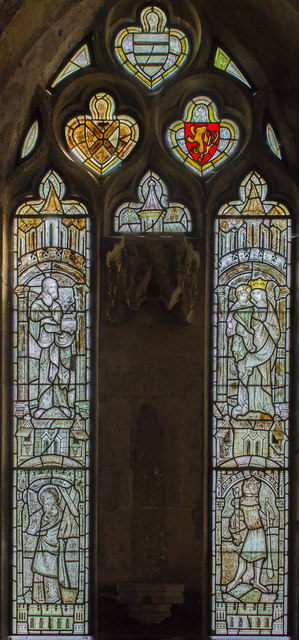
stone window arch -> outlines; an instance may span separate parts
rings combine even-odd
[[[19,60],[27,71],[26,79],[16,65],[17,53],[5,61],[13,76],[4,93],[8,110],[3,121],[3,143],[8,152],[3,159],[5,187],[1,196],[3,229],[3,361],[5,385],[9,377],[7,342],[10,334],[8,273],[10,269],[10,221],[21,203],[37,197],[39,183],[51,168],[64,178],[69,196],[85,204],[94,222],[93,248],[94,335],[95,362],[94,459],[103,463],[94,476],[94,529],[100,532],[93,546],[92,598],[108,584],[112,593],[115,583],[156,582],[185,584],[187,598],[180,606],[194,626],[207,636],[210,632],[209,568],[206,551],[209,545],[208,471],[207,464],[208,430],[209,417],[208,388],[209,301],[210,297],[212,220],[222,204],[237,198],[240,181],[253,168],[266,177],[274,199],[295,212],[297,193],[295,184],[296,142],[279,110],[278,90],[267,95],[268,79],[273,77],[270,63],[261,44],[257,57],[241,26],[239,38],[236,16],[237,6],[226,16],[218,6],[214,13],[205,1],[200,8],[191,0],[178,10],[173,2],[162,3],[170,24],[187,34],[191,50],[180,70],[151,92],[119,66],[113,52],[113,40],[123,27],[137,25],[143,5],[119,2],[110,10],[105,2],[92,3],[87,0],[68,9],[64,4],[60,16],[55,7],[47,10],[48,21],[36,15],[35,34],[28,35],[27,50],[21,40]],[[140,126],[140,136],[132,153],[117,167],[100,178],[72,158],[66,148],[64,126],[71,118],[87,112],[90,99],[100,90],[113,96],[119,114],[126,113]],[[235,154],[207,177],[195,173],[169,153],[167,138],[168,127],[182,119],[188,100],[209,96],[217,106],[221,118],[235,120],[241,133]],[[156,173],[166,184],[170,202],[180,202],[192,213],[193,230],[187,237],[119,238],[113,235],[113,215],[124,202],[136,202],[139,182],[148,170]],[[87,41],[92,51],[91,64],[81,67],[48,92],[52,80],[81,44]],[[211,63],[210,55],[219,41],[252,83],[253,90]],[[17,151],[36,118],[40,126],[35,148],[19,162]],[[265,112],[283,146],[282,161],[266,147]],[[10,432],[11,395],[5,386],[3,394],[3,436],[5,443]],[[3,445],[4,509],[9,512],[9,489],[6,477],[8,451]],[[181,561],[175,534],[179,510],[182,515],[180,536],[188,542]],[[217,446],[223,451],[230,446],[228,428],[225,424]],[[3,550],[10,548],[9,524],[3,523]],[[131,611],[140,616],[130,593],[126,595]],[[9,595],[2,594],[3,612],[9,610]],[[2,578],[7,584],[9,567],[4,559]],[[98,622],[96,614],[91,620],[91,633],[96,634]],[[245,242],[235,234],[232,249]],[[277,67],[282,68],[287,55],[283,51]],[[117,265],[126,270],[126,278],[119,277]],[[18,88],[25,86],[23,101],[13,84]],[[25,17],[23,4],[15,22]],[[32,447],[28,428],[24,440]],[[4,637],[9,633],[3,614]],[[251,23],[261,24],[259,12]],[[151,328],[150,317],[156,318],[157,326]],[[267,38],[275,32],[272,22]],[[79,440],[74,445],[77,451],[83,442]],[[76,242],[76,229],[69,243]],[[139,552],[134,541],[142,541]],[[171,459],[178,461],[175,471]],[[263,229],[264,247],[267,234]],[[188,610],[187,600],[194,603]]]

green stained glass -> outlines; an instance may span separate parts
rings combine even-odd
[[[32,152],[36,145],[39,133],[39,125],[38,120],[35,120],[29,129],[24,140],[22,147],[20,156],[23,159],[29,155]]]
[[[78,201],[65,199],[65,186],[59,175],[50,169],[40,183],[39,199],[27,201],[18,208],[14,220],[14,356],[14,439],[13,450],[14,484],[13,627],[14,635],[88,634],[88,564],[89,444],[89,429],[90,329],[89,306],[90,236],[88,215],[85,206]]]
[[[232,75],[251,88],[250,84],[235,62],[232,59],[221,47],[217,47],[217,48],[214,60],[214,66]]]
[[[280,159],[282,159],[282,157],[279,143],[277,137],[271,124],[267,122],[266,128],[266,132],[267,142],[272,152]]]
[[[240,188],[240,199],[221,206],[215,222],[215,236],[213,370],[212,386],[213,400],[213,528],[212,628],[216,636],[245,635],[282,636],[287,633],[287,595],[288,570],[287,566],[289,394],[288,354],[290,349],[291,222],[288,210],[280,203],[267,200],[267,183],[258,173],[252,171],[243,181]]]
[[[88,45],[84,44],[79,48],[69,61],[63,68],[60,73],[56,76],[54,80],[51,84],[51,87],[54,88],[62,81],[67,77],[81,69],[90,65],[90,57]]]

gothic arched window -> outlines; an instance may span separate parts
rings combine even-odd
[[[109,624],[124,601],[138,624],[170,618],[174,582],[179,620],[197,625],[198,637],[223,638],[256,636],[287,638],[296,616],[290,613],[288,561],[290,508],[289,476],[289,432],[294,439],[295,410],[290,414],[291,288],[294,256],[290,251],[297,191],[287,160],[296,156],[277,95],[285,90],[283,75],[277,73],[278,92],[270,71],[248,43],[244,25],[228,26],[233,15],[223,3],[164,0],[160,3],[96,0],[43,6],[43,12],[54,11],[48,29],[35,41],[35,31],[11,81],[3,139],[12,131],[7,158],[10,176],[2,195],[3,251],[2,267],[3,319],[2,345],[4,497],[1,626],[4,636],[98,636],[104,603],[114,604]],[[150,585],[160,589],[157,603],[146,591]],[[258,11],[252,22],[259,26]]]

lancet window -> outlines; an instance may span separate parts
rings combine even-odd
[[[89,219],[86,207],[78,201],[65,198],[65,186],[57,173],[50,169],[40,184],[38,199],[27,201],[17,209],[14,219],[13,250],[14,256],[14,416],[13,463],[14,469],[13,492],[14,509],[13,522],[14,531],[13,568],[13,633],[19,635],[39,632],[45,634],[70,632],[76,636],[88,633],[89,466],[89,409],[90,331],[89,298],[90,240]]]
[[[212,624],[214,633],[222,636],[252,634],[286,635],[288,627],[288,561],[289,484],[288,478],[290,315],[291,259],[291,218],[284,204],[267,200],[267,184],[257,172],[251,172],[241,184],[240,199],[222,206],[215,221],[213,377],[212,383],[213,403],[213,481],[212,551],[213,555]]]

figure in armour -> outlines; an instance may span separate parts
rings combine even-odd
[[[266,534],[263,523],[261,509],[259,499],[260,483],[258,479],[252,476],[244,481],[242,491],[242,497],[240,497],[239,488],[236,488],[234,501],[235,509],[229,523],[229,529],[235,543],[238,547],[242,543],[238,558],[238,564],[235,575],[232,581],[227,584],[226,589],[228,592],[233,590],[241,581],[250,564],[253,572],[253,576],[250,581],[251,586],[257,589],[263,593],[267,593],[269,589],[261,582],[261,575],[263,564],[267,556]]]

